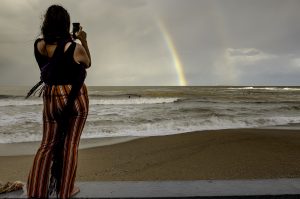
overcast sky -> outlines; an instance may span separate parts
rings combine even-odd
[[[45,11],[50,4],[58,3],[62,5],[69,11],[72,21],[80,22],[87,33],[92,59],[92,66],[88,71],[88,76],[86,81],[87,85],[112,86],[122,85],[133,86],[151,85],[158,86],[170,85],[174,86],[181,85],[174,61],[174,55],[166,40],[166,32],[177,52],[188,85],[300,85],[300,0],[294,0],[68,0],[62,1],[28,0],[0,0],[1,4],[0,9],[0,85],[33,85],[39,78],[39,70],[33,55],[33,41],[40,35],[40,27]],[[163,32],[160,25],[167,31]]]

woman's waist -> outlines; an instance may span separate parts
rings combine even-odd
[[[71,84],[59,85],[47,85],[47,83],[44,87],[44,92],[43,92],[45,96],[50,95],[54,95],[58,96],[69,95],[70,92],[72,88],[72,86]],[[87,88],[85,84],[83,84],[78,94],[79,95],[87,95],[88,93]]]

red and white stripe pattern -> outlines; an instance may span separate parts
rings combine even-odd
[[[52,156],[57,131],[57,122],[55,118],[55,112],[62,109],[66,105],[67,99],[71,89],[71,85],[57,85],[55,86],[45,86],[43,97],[44,102],[43,117],[43,136],[41,145],[36,154],[34,160],[33,165],[30,171],[27,183],[27,193],[28,197],[41,198],[47,198],[48,189]],[[78,148],[81,134],[87,118],[89,102],[86,86],[84,84],[76,99],[73,107],[77,114],[71,118],[70,127],[65,140],[64,151],[64,161],[61,186],[59,196],[61,198],[69,198],[74,186],[77,166]]]

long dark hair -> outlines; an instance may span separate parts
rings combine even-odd
[[[51,5],[47,10],[44,16],[44,20],[42,25],[41,28],[41,32],[43,36],[46,43],[52,43],[70,39],[71,36],[69,32],[70,32],[70,16],[67,10],[61,6],[59,5]]]

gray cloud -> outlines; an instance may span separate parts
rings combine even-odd
[[[65,0],[60,2],[70,13],[72,21],[79,21],[87,32],[93,65],[88,72],[87,85],[178,85],[178,79],[171,54],[162,31],[158,25],[159,21],[164,24],[178,52],[189,85],[226,85],[230,84],[239,85],[300,85],[299,65],[295,64],[300,57],[299,43],[300,27],[298,20],[300,16],[298,9],[300,5],[300,1],[294,0],[229,0],[225,1],[219,0],[89,0],[83,1]],[[39,72],[33,56],[33,42],[39,34],[39,29],[44,12],[54,1],[42,1],[34,0],[20,1],[2,0],[0,10],[0,25],[2,29],[0,35],[0,85],[14,84],[23,85],[32,85],[39,77]]]

